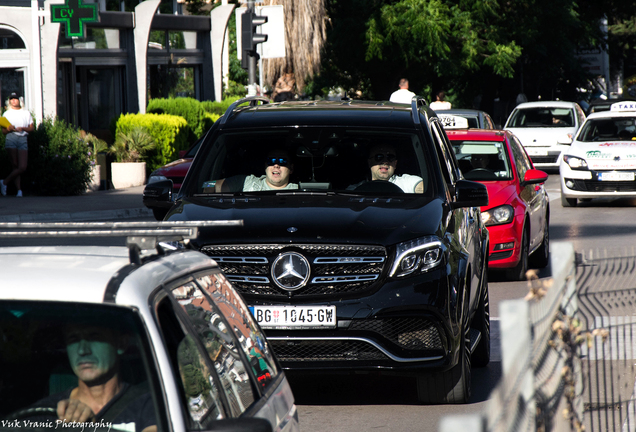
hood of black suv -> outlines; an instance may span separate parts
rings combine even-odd
[[[230,243],[235,244],[272,242],[279,243],[299,243],[304,242],[370,244],[390,245],[425,235],[438,234],[443,220],[444,207],[440,200],[417,196],[383,197],[347,195],[319,196],[270,195],[266,196],[216,197],[194,197],[185,199],[168,216],[168,220],[205,220],[240,219],[244,221],[244,227],[219,230],[202,230],[197,245]]]

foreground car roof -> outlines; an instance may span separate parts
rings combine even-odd
[[[117,271],[129,263],[127,247],[64,246],[52,246],[48,247],[10,247],[0,248],[0,261],[2,265],[3,287],[20,287],[20,289],[0,289],[0,298],[6,299],[54,300],[67,301],[102,302],[108,282]]]

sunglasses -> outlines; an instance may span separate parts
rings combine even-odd
[[[376,162],[380,163],[384,161],[386,159],[387,162],[390,163],[396,160],[397,158],[398,157],[394,154],[390,153],[384,154],[380,153],[370,157],[369,159],[373,159]]]
[[[277,165],[282,166],[286,166],[290,163],[289,162],[286,158],[267,158],[266,161],[267,166],[272,166]]]

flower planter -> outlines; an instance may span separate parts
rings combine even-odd
[[[144,185],[146,180],[146,162],[122,162],[124,163],[113,162],[111,165],[111,177],[112,183],[115,189],[120,189]]]
[[[87,191],[96,191],[100,189],[101,181],[101,166],[99,165],[94,165],[91,169],[91,178],[90,182],[87,187]]]

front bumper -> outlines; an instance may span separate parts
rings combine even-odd
[[[493,269],[503,269],[515,267],[519,262],[521,254],[521,238],[523,230],[523,215],[516,216],[512,222],[507,224],[497,225],[487,227],[490,240],[489,249],[488,268]],[[512,247],[507,246],[512,243]]]
[[[582,170],[573,170],[565,163],[560,164],[560,171],[561,193],[568,198],[611,198],[636,197],[636,180],[632,181],[602,181],[598,180],[598,173],[608,171]],[[618,172],[636,172],[633,168],[628,170],[614,170]]]
[[[266,335],[283,369],[322,371],[403,371],[407,373],[421,370],[442,371],[449,369],[457,363],[461,337],[457,320],[457,297],[450,286],[444,269],[437,269],[422,275],[406,279],[393,279],[381,281],[382,285],[377,291],[366,296],[354,299],[324,302],[305,302],[301,304],[323,304],[336,306],[337,329],[285,330],[265,329]],[[246,299],[251,306],[259,303]]]
[[[545,168],[559,168],[560,157],[562,149],[551,146],[542,147],[538,146],[526,146],[525,148],[536,169]]]

